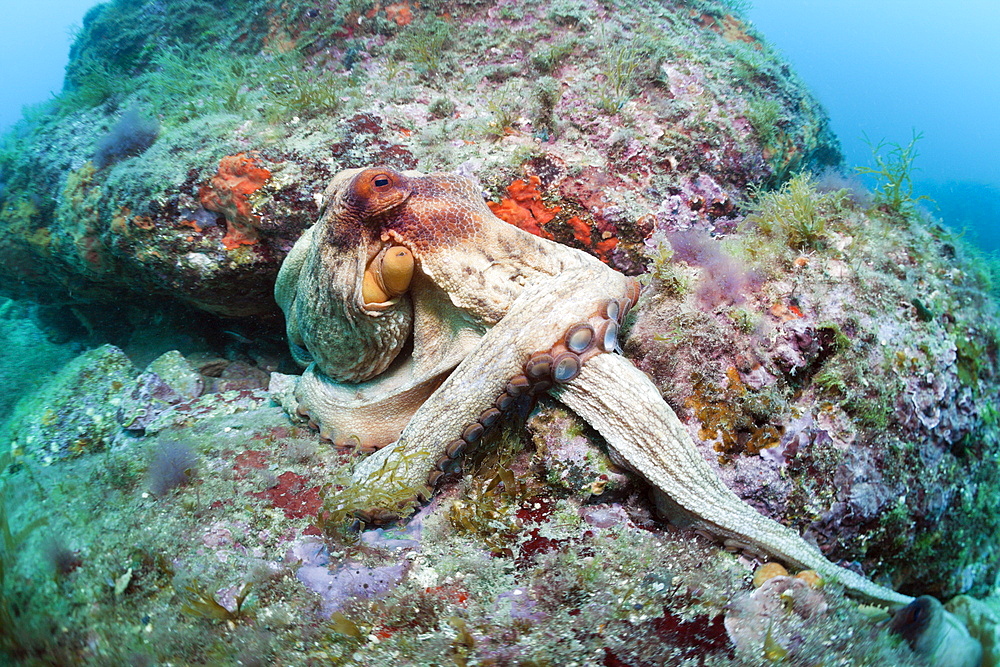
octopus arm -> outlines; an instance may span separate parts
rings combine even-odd
[[[522,373],[525,360],[538,351],[548,350],[559,341],[584,313],[597,312],[608,299],[621,298],[626,292],[629,278],[599,267],[584,266],[530,282],[514,301],[505,317],[486,333],[480,342],[415,413],[397,442],[380,450],[362,462],[354,473],[355,482],[366,487],[401,487],[414,488],[427,483],[448,447],[473,429],[484,414],[491,410],[510,379]]]
[[[779,559],[805,569],[814,569],[826,580],[838,583],[856,595],[894,607],[909,604],[913,598],[878,585],[856,573],[829,562],[815,546],[807,542],[793,530],[762,515],[743,501],[721,481],[702,458],[687,430],[644,373],[621,356],[605,354],[591,359],[573,380],[556,388],[552,394],[595,428],[629,465],[693,516],[711,533],[754,545]]]

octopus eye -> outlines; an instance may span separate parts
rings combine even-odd
[[[344,195],[345,205],[363,220],[370,220],[399,206],[410,196],[411,191],[407,186],[407,178],[387,168],[374,168],[363,171],[352,181]]]

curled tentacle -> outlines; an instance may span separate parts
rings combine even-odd
[[[478,442],[486,428],[492,426],[498,417],[492,410],[510,406],[516,397],[536,394],[550,388],[558,379],[553,377],[553,355],[573,354],[579,364],[602,351],[594,344],[578,355],[567,350],[567,332],[577,331],[582,319],[593,327],[586,313],[598,323],[606,320],[604,309],[607,301],[621,298],[628,293],[631,278],[607,271],[596,278],[592,272],[583,269],[566,271],[556,276],[528,285],[511,307],[506,317],[487,333],[479,347],[472,351],[414,415],[396,443],[376,453],[361,463],[355,473],[355,482],[363,486],[392,484],[412,487],[424,483],[432,487],[458,466],[448,467],[442,456],[457,437],[471,445]],[[565,285],[576,285],[576,290],[566,290]]]

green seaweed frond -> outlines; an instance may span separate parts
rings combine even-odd
[[[430,492],[424,482],[426,474],[411,474],[411,470],[420,470],[428,455],[425,451],[398,452],[395,456],[386,459],[381,468],[360,484],[346,471],[320,492],[325,502],[316,525],[328,536],[347,540],[347,525],[357,518],[367,523],[387,523],[410,516],[419,504],[421,498],[427,498]]]
[[[844,204],[844,192],[818,193],[813,176],[807,172],[801,172],[788,181],[777,191],[757,192],[754,211],[746,220],[756,225],[766,235],[783,238],[790,247],[797,249],[818,249],[824,243],[827,233],[826,224],[829,218],[836,215]]]
[[[558,68],[565,58],[571,54],[578,44],[578,39],[572,36],[542,46],[531,55],[531,65],[541,74],[546,75],[550,75]]]
[[[448,46],[452,43],[452,30],[450,24],[438,17],[424,17],[411,23],[395,42],[391,55],[398,59],[408,60],[413,63],[420,74],[427,78],[435,77],[447,61]]]
[[[348,86],[350,80],[341,78],[324,71],[306,71],[296,64],[287,65],[270,77],[268,87],[274,110],[284,117],[298,116],[310,117],[337,112],[343,105],[341,98]]]
[[[643,58],[643,49],[633,40],[624,40],[618,43],[609,43],[602,30],[602,41],[606,44],[601,48],[604,55],[602,71],[604,78],[603,86],[598,92],[597,107],[609,114],[617,114],[635,92],[639,73]]]
[[[526,482],[519,480],[506,465],[497,465],[491,469],[493,473],[490,477],[477,476],[471,479],[464,496],[449,508],[448,518],[453,527],[463,532],[478,536],[495,555],[512,555],[511,546],[520,531],[520,524],[516,515],[517,510],[526,499],[532,495],[530,487]]]
[[[771,97],[755,96],[750,99],[746,114],[747,118],[760,140],[762,146],[773,148],[782,134],[781,125],[788,122],[788,118],[784,113],[782,105]]]
[[[493,118],[486,125],[487,133],[497,138],[501,138],[507,135],[518,118],[520,111],[518,102],[519,82],[508,82],[496,90],[486,101],[486,106]]]
[[[651,259],[649,275],[655,279],[655,283],[659,291],[669,296],[682,297],[691,291],[693,282],[691,277],[679,263],[673,261],[674,252],[670,242],[664,238],[659,240],[654,251],[650,253]]]
[[[865,136],[864,138],[871,150],[874,167],[866,166],[855,168],[859,173],[874,176],[876,183],[875,194],[877,203],[901,214],[912,212],[914,205],[920,200],[930,200],[928,196],[921,195],[914,198],[912,177],[915,170],[914,163],[919,154],[916,149],[916,143],[924,136],[914,130],[909,144],[889,143],[884,140],[874,143]]]

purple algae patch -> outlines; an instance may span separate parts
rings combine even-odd
[[[297,545],[289,553],[289,559],[302,561],[296,576],[308,589],[318,594],[321,599],[321,615],[327,619],[353,599],[369,599],[383,597],[392,591],[403,579],[409,568],[409,561],[382,566],[370,567],[354,561],[346,561],[331,567],[330,561],[326,546],[316,542],[308,542]]]

